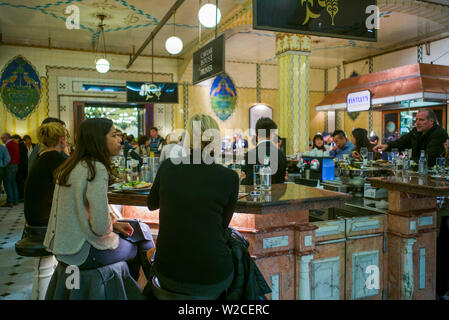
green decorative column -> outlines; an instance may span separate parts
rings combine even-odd
[[[309,103],[308,99],[309,91],[309,65],[310,43],[311,41],[309,36],[305,36],[293,34],[278,33],[276,36],[276,53],[278,60],[279,84],[279,133],[281,137],[287,138],[286,151],[287,154],[294,154],[299,151],[304,152],[308,150],[309,136]]]

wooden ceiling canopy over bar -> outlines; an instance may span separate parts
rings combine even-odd
[[[317,111],[341,110],[346,109],[346,100],[348,94],[366,90],[370,90],[372,95],[372,105],[377,106],[375,110],[385,109],[392,106],[401,106],[401,102],[407,101],[432,102],[446,103],[449,99],[449,66],[426,64],[414,64],[390,69],[380,72],[364,75],[343,80],[339,82],[335,90],[328,94],[316,107]]]
[[[137,58],[143,51],[149,43],[153,40],[156,35],[162,28],[176,11],[182,4],[185,0],[177,0],[176,2],[169,10],[163,18],[151,33],[138,50],[131,58],[130,56],[130,60],[126,68],[128,69],[134,62]]]

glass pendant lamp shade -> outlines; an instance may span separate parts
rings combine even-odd
[[[166,48],[166,49],[169,53],[174,55],[178,54],[182,51],[183,47],[183,43],[181,39],[175,36],[171,36],[173,37],[168,38],[165,44]]]
[[[212,28],[216,26],[216,23],[219,23],[221,19],[221,13],[219,8],[218,8],[213,4],[205,4],[205,5],[201,7],[198,14],[199,20],[202,25],[207,28]],[[216,17],[216,13],[217,15],[217,20]]]
[[[109,71],[110,65],[107,59],[101,58],[96,61],[96,70],[101,73],[107,73]]]

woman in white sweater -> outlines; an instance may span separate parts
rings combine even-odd
[[[137,239],[132,238],[134,230],[128,222],[117,222],[108,210],[108,201],[107,194],[110,178],[114,175],[111,166],[111,157],[119,154],[121,149],[120,138],[117,134],[113,123],[110,119],[102,118],[85,120],[80,126],[75,153],[55,171],[55,188],[49,223],[44,243],[48,250],[56,256],[57,260],[70,265],[77,265],[81,270],[92,269],[122,261],[127,261],[130,268],[131,275],[137,279],[141,264],[147,272],[148,263],[146,257],[146,251],[154,247],[149,226],[142,224],[137,224],[141,228]]]

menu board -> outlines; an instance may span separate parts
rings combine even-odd
[[[193,83],[194,85],[211,78],[216,76],[221,73],[225,72],[225,38],[222,34],[221,36],[212,41],[194,53],[193,58]]]
[[[376,0],[266,0],[253,0],[253,29],[303,34],[377,42],[377,34],[379,11]]]

